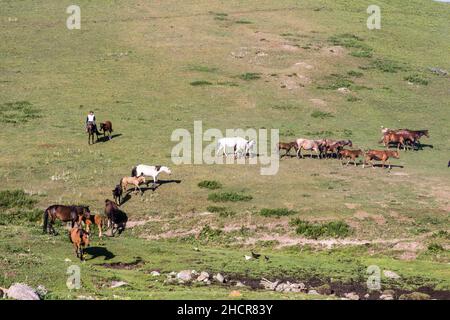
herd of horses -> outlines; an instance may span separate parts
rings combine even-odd
[[[280,157],[290,155],[290,152],[293,148],[296,152],[297,158],[303,158],[302,150],[314,152],[318,159],[335,158],[347,160],[346,165],[351,161],[357,167],[356,158],[363,157],[363,169],[368,162],[374,168],[374,161],[381,161],[384,169],[387,161],[391,169],[390,158],[399,158],[399,151],[401,147],[405,151],[408,149],[423,149],[420,140],[423,136],[429,137],[428,130],[392,129],[382,127],[381,131],[383,135],[379,142],[384,144],[386,150],[377,150],[345,149],[345,147],[353,148],[353,144],[351,140],[318,139],[318,140],[299,138],[292,142],[285,143],[281,142],[278,145],[278,152],[285,151],[284,155],[280,155]],[[397,151],[388,150],[391,145],[397,146]]]
[[[117,232],[120,234],[125,230],[128,219],[127,215],[119,207],[121,204],[123,194],[128,191],[127,188],[130,184],[135,187],[135,191],[140,190],[142,195],[141,184],[147,184],[151,181],[146,181],[146,177],[153,177],[153,186],[157,183],[159,174],[163,172],[171,175],[171,170],[165,166],[152,166],[140,164],[132,168],[131,175],[121,178],[120,182],[112,191],[114,201],[106,199],[104,205],[104,215],[92,214],[88,206],[72,205],[51,205],[44,211],[43,218],[43,232],[54,235],[58,235],[53,225],[58,220],[66,223],[70,223],[69,239],[74,247],[76,255],[82,262],[84,259],[84,250],[90,243],[90,230],[93,226],[97,226],[99,234],[99,238],[102,238],[104,226],[106,225],[106,230],[111,230],[111,236],[114,236]]]
[[[43,232],[55,235],[57,234],[53,226],[56,220],[72,224],[68,236],[74,247],[76,256],[84,261],[84,248],[90,244],[90,230],[93,226],[97,226],[100,239],[103,235],[102,231],[106,224],[106,230],[111,230],[111,237],[117,232],[122,233],[125,229],[128,217],[119,207],[123,202],[123,193],[132,191],[127,189],[129,185],[133,186],[135,194],[138,190],[143,194],[140,185],[151,183],[145,177],[152,177],[154,188],[158,180],[158,175],[162,173],[171,174],[171,170],[165,166],[153,166],[141,164],[132,168],[130,176],[122,177],[119,182],[112,191],[113,200],[106,199],[104,205],[104,215],[91,214],[89,206],[65,205],[51,205],[43,213]],[[424,136],[429,137],[428,130],[391,129],[382,128],[382,137],[379,142],[384,144],[387,150],[375,150],[347,149],[353,147],[352,140],[344,140],[322,139],[316,140],[300,138],[292,142],[278,144],[278,152],[285,150],[284,156],[288,155],[293,148],[298,158],[303,158],[302,150],[313,152],[319,159],[336,158],[347,161],[346,166],[352,161],[356,167],[356,158],[363,157],[363,167],[369,162],[374,168],[374,161],[381,161],[384,169],[386,161],[391,168],[389,158],[399,158],[399,151],[401,147],[405,150],[408,148],[421,149],[420,139]],[[247,155],[255,144],[254,140],[248,140],[238,137],[232,138],[222,138],[218,140],[216,156],[222,151],[224,156],[229,156],[226,152],[227,147],[233,148],[235,157]],[[112,125],[110,121],[99,124],[103,133],[108,132],[110,137],[112,130]],[[90,123],[87,130],[90,136],[98,132]],[[397,146],[397,151],[389,150],[391,145]]]

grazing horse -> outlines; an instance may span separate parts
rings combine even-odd
[[[121,183],[117,185],[116,185],[114,189],[115,190],[112,190],[113,197],[115,202],[119,205],[120,205],[122,195],[123,191]]]
[[[217,156],[219,155],[220,151],[223,151],[223,155],[228,156],[226,152],[226,148],[229,147],[233,148],[235,158],[237,158],[239,154],[239,152],[243,151],[243,155],[246,156],[256,143],[255,140],[247,140],[241,137],[224,137],[226,138],[222,138],[218,139],[216,155]]]
[[[87,124],[88,140],[88,144],[90,145],[92,140],[92,144],[94,144],[97,140],[98,142],[98,137],[99,133],[95,124],[91,123],[89,123]],[[94,133],[96,136],[96,140],[94,143]]]
[[[86,231],[79,227],[73,227],[70,232],[69,234],[69,238],[71,242],[74,246],[76,255],[81,261],[84,261],[84,248],[89,245],[90,240],[89,237],[90,235],[88,231]]]
[[[277,144],[278,152],[280,153],[281,150],[285,150],[287,152],[282,156],[287,156],[292,148],[295,148],[293,149],[297,150],[297,146],[296,142],[292,142],[286,143],[281,142]],[[282,157],[281,155],[280,157]]]
[[[103,135],[105,138],[106,132],[107,131],[109,132],[108,136],[110,141],[112,139],[111,135],[113,131],[112,126],[112,125],[111,121],[106,121],[102,123],[100,123],[100,131],[103,131]]]
[[[339,151],[343,149],[343,147],[347,146],[352,147],[352,141],[350,140],[340,140],[336,141],[330,140],[325,140],[324,152],[326,157],[328,157],[328,153],[328,152],[332,152],[329,155],[331,157],[335,154],[337,158],[340,154]]]
[[[90,232],[91,225],[96,224],[99,232],[99,238],[102,238],[102,230],[104,223],[104,216],[103,216],[96,214],[91,214],[89,218],[84,217],[83,220],[85,223],[87,232]]]
[[[300,158],[304,158],[301,152],[302,149],[307,150],[311,150],[315,152],[317,154],[318,158],[321,158],[321,150],[320,146],[323,144],[323,140],[314,140],[300,138],[296,140],[297,150],[297,157]]]
[[[142,195],[143,193],[139,185],[145,183],[145,178],[144,176],[140,176],[138,177],[123,177],[120,181],[122,192],[126,192],[127,191],[126,189],[128,185],[133,185],[135,186],[134,190],[136,193],[138,188]]]
[[[374,165],[373,160],[382,161],[382,167],[385,168],[385,162],[387,161],[389,165],[389,169],[391,169],[391,165],[389,159],[390,157],[399,159],[399,152],[397,151],[381,150],[368,150],[365,154],[365,159],[363,165],[363,169],[365,166],[366,162],[369,162],[372,166],[374,169]]]
[[[133,177],[142,176],[151,176],[153,179],[153,188],[156,184],[158,175],[162,172],[166,173],[171,176],[171,171],[168,167],[164,166],[152,166],[140,164],[132,168],[131,176]]]
[[[347,167],[349,163],[351,159],[352,160],[354,164],[354,166],[357,166],[356,162],[356,158],[360,157],[358,156],[363,156],[363,154],[362,150],[358,149],[359,150],[353,150],[343,149],[339,151],[339,154],[342,159],[348,159],[346,165]],[[342,161],[342,165],[344,164]]]
[[[108,228],[111,228],[111,233],[113,237],[115,233],[114,229],[116,228],[116,231],[119,231],[119,234],[125,230],[128,219],[127,215],[122,211],[119,209],[116,203],[106,198],[105,203],[105,209],[104,211],[106,216],[108,220]]]
[[[45,210],[43,216],[43,233],[50,233],[56,235],[56,232],[53,226],[56,219],[58,219],[64,222],[71,222],[72,229],[76,224],[80,225],[84,217],[88,218],[90,215],[90,211],[88,206],[74,206],[56,205],[52,205]]]

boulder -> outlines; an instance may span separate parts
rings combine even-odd
[[[188,282],[192,280],[192,271],[190,270],[181,270],[176,276],[176,278],[185,282]]]
[[[204,282],[208,281],[209,277],[209,274],[206,272],[204,271],[203,270],[197,278],[197,281],[201,282],[204,281]]]
[[[388,270],[384,270],[383,273],[384,276],[390,279],[398,279],[401,277],[398,274],[392,271]]]
[[[7,297],[11,299],[22,300],[40,300],[39,296],[34,289],[29,286],[25,284],[19,283],[14,283],[7,291]]]
[[[347,299],[352,300],[358,300],[361,298],[354,292],[349,292],[351,293],[346,293],[345,296]]]
[[[217,273],[214,277],[215,280],[220,283],[225,283],[225,278],[219,273]]]
[[[151,274],[151,276],[160,276],[160,272],[156,271],[152,271]]]
[[[112,281],[111,284],[110,288],[117,288],[123,286],[128,285],[128,283],[123,281]]]

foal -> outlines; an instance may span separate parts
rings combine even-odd
[[[138,188],[142,195],[143,193],[139,185],[145,183],[145,177],[143,176],[140,176],[136,177],[123,177],[120,182],[120,183],[122,190],[123,191],[127,191],[126,189],[128,185],[133,185],[135,186],[134,190],[136,193]]]
[[[385,163],[387,160],[389,167],[389,169],[391,169],[391,165],[389,159],[390,157],[399,159],[399,152],[397,151],[377,150],[368,150],[365,154],[365,159],[363,165],[363,169],[365,166],[366,162],[369,162],[372,166],[374,169],[374,165],[373,160],[382,161],[382,167],[385,168]]]
[[[84,261],[84,248],[89,245],[89,232],[88,232],[77,226],[72,228],[69,235],[70,239],[74,246],[76,255],[82,261]]]
[[[339,154],[342,159],[347,159],[346,167],[349,163],[351,159],[352,160],[354,164],[354,166],[357,166],[356,162],[356,158],[363,155],[363,153],[360,149],[356,150],[353,150],[343,149],[339,151]],[[343,161],[342,164],[343,165],[344,165]]]

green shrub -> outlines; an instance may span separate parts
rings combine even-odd
[[[349,96],[347,99],[348,102],[355,102],[360,100],[358,97],[354,96]]]
[[[5,190],[0,192],[0,208],[6,208],[4,209],[15,208],[32,208],[37,201],[37,200],[32,198],[31,196],[27,194],[22,190]]]
[[[225,202],[229,201],[231,202],[246,201],[250,201],[253,197],[249,195],[246,195],[234,192],[218,192],[216,193],[212,193],[208,195],[208,200],[215,202]]]
[[[331,113],[327,112],[323,112],[323,111],[316,110],[311,113],[311,117],[315,118],[319,118],[322,119],[334,117]]]
[[[253,22],[246,20],[238,20],[234,23],[241,24],[252,24]]]
[[[442,246],[442,245],[435,243],[431,243],[430,245],[429,243],[427,250],[432,253],[437,253],[445,251],[445,250]]]
[[[354,82],[346,77],[338,74],[333,74],[328,77],[328,84],[324,85],[320,85],[317,87],[318,89],[335,90],[341,88],[350,88],[353,84]]]
[[[0,212],[0,225],[18,224],[27,223],[34,223],[39,221],[42,219],[43,211],[38,209],[34,209],[32,210],[19,210],[11,212],[12,211],[6,211]]]
[[[211,189],[211,190],[218,189],[222,187],[222,184],[219,182],[212,180],[206,180],[199,182],[198,185],[200,188],[204,188]]]
[[[357,77],[358,78],[363,76],[364,74],[361,72],[352,70],[348,72],[347,71],[347,75],[354,77]]]
[[[434,233],[433,233],[432,237],[435,238],[442,238],[450,240],[450,233],[444,230],[440,230],[438,231]]]
[[[306,221],[298,219],[294,219],[290,224],[296,227],[296,233],[304,236],[308,238],[316,239],[320,237],[327,237],[340,238],[348,236],[351,232],[351,229],[349,225],[342,221],[334,221],[323,223],[313,223]]]
[[[371,58],[373,55],[373,51],[372,49],[364,48],[366,49],[361,49],[355,50],[350,53],[351,56],[365,58]]]
[[[189,84],[192,86],[203,86],[212,85],[212,83],[208,81],[202,80],[196,80],[198,81],[194,81]]]
[[[415,84],[426,85],[430,84],[429,83],[429,81],[425,78],[422,76],[418,74],[413,74],[404,78],[404,80],[408,81]]]
[[[261,78],[260,73],[245,73],[238,76],[238,77],[243,80],[247,81],[260,79]]]
[[[189,66],[189,70],[194,71],[202,72],[211,73],[218,71],[218,68],[214,67],[211,67],[199,65]]]
[[[403,71],[406,70],[406,67],[398,62],[392,60],[384,59],[377,59],[371,63],[368,67],[365,68],[370,69],[375,69],[379,70],[383,72],[391,73],[395,73],[399,71]]]
[[[296,214],[297,212],[293,210],[291,210],[284,208],[280,208],[272,209],[264,208],[260,210],[260,215],[267,217],[274,216],[278,216],[276,217],[282,216],[286,216]]]
[[[199,234],[199,239],[209,241],[214,240],[221,236],[222,232],[220,229],[214,229],[209,226],[210,225],[205,225],[202,229]]]
[[[359,48],[366,47],[368,46],[363,43],[363,39],[355,35],[347,33],[336,35],[335,35],[329,38],[329,40],[333,45],[346,47],[347,48]]]

